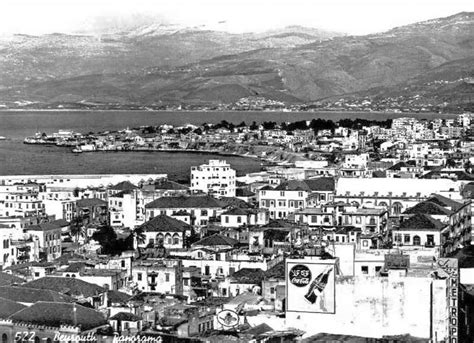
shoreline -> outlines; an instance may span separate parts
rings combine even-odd
[[[0,109],[0,113],[16,112],[20,113],[37,112],[53,112],[62,113],[73,112],[77,113],[84,112],[90,113],[95,112],[103,113],[124,112],[162,113],[168,113],[172,112],[177,113],[253,113],[257,114],[260,113],[264,114],[275,113],[298,114],[342,114],[344,113],[358,115],[358,114],[369,115],[390,115],[403,117],[404,116],[421,116],[425,115],[434,116],[452,116],[459,115],[456,113],[418,112],[404,112],[400,113],[396,112],[376,111],[370,111],[338,110],[324,110],[302,111],[267,110],[178,110],[174,109],[164,110],[129,109],[49,109]]]
[[[132,149],[128,150],[99,150],[83,151],[79,153],[71,152],[72,154],[93,153],[114,153],[131,152],[129,153],[138,152],[144,152],[153,153],[157,152],[168,153],[186,153],[203,154],[207,154],[223,156],[238,157],[247,158],[251,158],[263,161],[261,158],[256,155],[246,154],[241,154],[229,152],[225,152],[212,150],[204,150],[182,149]]]

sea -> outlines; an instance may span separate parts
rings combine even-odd
[[[60,130],[70,130],[83,133],[125,129],[148,125],[170,124],[175,126],[187,124],[219,123],[223,120],[236,124],[243,122],[250,124],[254,121],[260,123],[267,121],[286,122],[317,119],[317,118],[337,120],[347,118],[361,118],[375,120],[382,120],[404,116],[416,117],[420,119],[440,117],[452,119],[456,115],[375,113],[327,112],[252,112],[242,111],[230,112],[180,111],[176,112],[158,111],[0,111],[0,136],[6,137],[6,140],[0,140],[0,175],[86,174],[101,174],[166,173],[171,180],[184,181],[189,177],[190,168],[216,158],[225,159],[240,175],[261,170],[260,161],[252,158],[233,156],[219,156],[203,153],[133,152],[101,152],[73,154],[70,148],[51,146],[23,144],[24,138],[39,132],[51,134]]]

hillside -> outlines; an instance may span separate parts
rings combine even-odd
[[[329,32],[295,26],[280,30],[257,34],[233,34],[199,29],[160,25],[150,25],[123,32],[99,36],[75,36],[56,34],[37,37],[18,35],[0,42],[0,103],[15,107],[18,103],[39,102],[48,104],[73,103],[160,104],[211,104],[232,103],[243,97],[258,96],[289,103],[308,103],[323,99],[330,102],[342,97],[350,99],[359,97],[384,98],[419,95],[417,100],[436,105],[446,103],[453,104],[470,102],[470,86],[462,82],[458,86],[442,82],[460,80],[472,75],[472,63],[474,56],[474,13],[460,13],[456,15],[396,28],[386,32],[364,36],[344,36]]]

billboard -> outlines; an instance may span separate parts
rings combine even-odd
[[[299,312],[322,313],[335,314],[335,260],[287,260],[286,269],[286,287],[287,311]]]
[[[442,269],[448,276],[447,280],[448,284],[447,304],[448,318],[448,343],[458,343],[458,334],[459,330],[458,323],[459,305],[458,301],[459,289],[459,277],[458,260],[454,258],[439,258],[437,262],[437,267]]]

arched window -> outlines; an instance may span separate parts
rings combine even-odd
[[[3,335],[2,333],[2,343],[8,343],[8,336],[5,332]]]
[[[351,204],[352,206],[359,207],[360,206],[359,202],[355,201],[352,201]]]
[[[70,277],[70,274],[66,274],[66,277]]]
[[[401,214],[402,210],[402,208],[403,208],[401,203],[397,202],[395,202],[392,207],[392,212],[394,215],[398,215]]]
[[[178,245],[180,240],[180,238],[178,234],[177,233],[173,235],[173,243],[174,245]]]
[[[417,235],[416,234],[413,238],[413,245],[421,245],[421,240],[419,236]]]
[[[380,203],[379,201],[378,206],[382,207],[386,207],[384,208],[388,207],[387,203],[383,201],[381,202]]]
[[[37,336],[35,336],[34,339],[34,343],[40,343],[41,341],[41,339]]]

